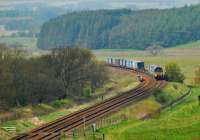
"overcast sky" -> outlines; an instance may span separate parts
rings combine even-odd
[[[52,6],[56,6],[71,5],[78,8],[83,8],[100,9],[105,8],[103,9],[110,8],[118,8],[133,7],[135,6],[141,9],[152,8],[161,8],[180,7],[186,5],[196,4],[200,3],[200,0],[0,0],[0,7],[5,7],[12,6],[25,3],[31,4],[35,3],[39,3],[48,4]]]

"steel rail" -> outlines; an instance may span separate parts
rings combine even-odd
[[[137,87],[129,91],[112,98],[106,100],[93,106],[86,108],[71,114],[46,124],[29,132],[30,133],[23,134],[12,139],[13,140],[46,140],[55,139],[59,138],[62,133],[65,133],[74,129],[75,128],[84,126],[82,125],[84,124],[88,124],[97,120],[103,117],[112,113],[113,112],[118,110],[124,106],[125,106],[133,102],[139,101],[140,100],[149,96],[152,91],[158,88],[162,88],[165,84],[165,81],[157,82],[150,76],[142,72],[139,72],[140,73],[144,79],[144,82],[140,83]],[[132,72],[139,73],[137,71],[130,69],[125,69],[126,70]],[[120,70],[125,68],[121,68],[120,66]]]

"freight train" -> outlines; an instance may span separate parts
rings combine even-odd
[[[110,65],[123,68],[136,70],[142,72],[146,72],[154,76],[155,79],[159,80],[163,80],[165,79],[164,72],[163,68],[159,66],[155,65],[149,65],[145,67],[145,65],[144,61],[132,60],[125,59],[113,58],[107,58],[106,64]],[[139,75],[137,75],[137,77],[139,81],[143,81],[143,78]]]

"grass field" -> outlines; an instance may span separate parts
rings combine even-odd
[[[145,51],[127,50],[95,50],[94,52],[98,59],[101,60],[106,60],[107,57],[116,57],[130,59],[140,60],[144,60],[146,64],[157,64],[163,66],[164,66],[168,63],[173,62],[177,63],[181,68],[186,77],[185,83],[190,84],[192,83],[192,79],[194,76],[194,69],[198,66],[200,66],[200,41],[197,42],[196,42],[180,46],[174,47],[176,48],[171,48],[162,50],[161,54],[156,56],[152,56],[152,55]]]
[[[200,48],[200,41],[195,41],[197,42],[192,42],[187,44],[175,46],[178,48]]]
[[[36,38],[28,37],[0,37],[0,43],[1,43],[9,45],[22,45],[22,47],[29,48],[36,48],[37,40]]]
[[[17,48],[22,50],[26,52],[27,52],[26,55],[27,57],[34,56],[34,57],[41,56],[41,55],[49,53],[49,51],[39,49],[37,46],[37,38],[33,37],[0,37],[0,44],[4,44],[9,47],[17,47]]]
[[[107,128],[102,129],[99,131],[106,134],[106,139],[109,140],[129,140],[127,139],[136,140],[190,140],[199,140],[200,138],[200,107],[198,103],[197,96],[200,92],[200,88],[196,88],[192,90],[192,94],[190,95],[177,105],[175,107],[169,108],[160,115],[155,118],[146,121],[134,120],[125,121],[117,125],[111,126]]]

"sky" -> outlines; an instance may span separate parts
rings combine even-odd
[[[158,8],[164,9],[163,8],[181,7],[185,5],[197,4],[200,3],[200,0],[0,0],[0,7],[3,8],[14,7],[12,6],[23,4],[30,4],[30,5],[38,3],[40,4],[40,3],[52,6],[70,6],[77,9],[104,9],[123,8],[129,8],[136,7],[139,9]]]

